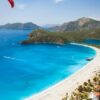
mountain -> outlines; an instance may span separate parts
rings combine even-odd
[[[59,26],[58,24],[47,24],[42,26],[41,27],[45,29],[46,29],[54,27]]]
[[[71,42],[75,42],[78,43],[83,42],[89,39],[93,39],[100,40],[100,29],[88,30],[75,31],[71,32],[52,32],[45,30],[37,29],[39,30],[35,30],[33,31],[29,34],[27,39],[22,41],[21,44],[27,45],[26,44],[41,43],[52,43],[56,44],[54,43],[58,44],[62,44]]]
[[[51,32],[46,30],[40,29],[36,30],[35,30],[30,33],[27,39],[22,41],[21,44],[25,44],[23,45],[34,43],[52,43],[63,44],[64,40],[63,42],[63,37],[61,36],[60,35],[57,31],[57,33],[55,32]]]
[[[69,23],[64,23],[63,25],[54,27],[53,28],[45,29],[46,30],[40,29],[36,30],[30,33],[30,34],[27,39],[22,41],[21,43],[24,44],[39,43],[54,43],[61,44],[73,42],[80,43],[85,41],[89,39],[93,39],[100,40],[100,21],[95,20],[90,18],[86,18],[85,17],[81,18],[75,21],[67,22]]]
[[[59,32],[57,31],[64,32],[71,31],[75,31],[88,30],[99,29],[100,27],[100,21],[95,20],[90,18],[82,17],[84,18],[81,18],[75,21],[70,21],[72,22],[65,23],[60,26],[58,26],[48,29],[52,31],[56,31]]]
[[[41,27],[31,22],[28,23],[15,23],[11,24],[9,23],[4,25],[0,25],[0,29],[7,29],[20,30],[32,30],[39,29]]]

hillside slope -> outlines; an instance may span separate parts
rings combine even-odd
[[[64,23],[64,24],[60,26],[53,27],[49,30],[59,32],[60,31],[61,32],[74,31],[88,30],[92,30],[100,28],[100,21],[95,20],[90,18],[86,18],[85,17],[81,18],[75,21],[67,22],[69,23]]]

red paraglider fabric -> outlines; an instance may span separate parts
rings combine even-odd
[[[8,0],[8,1],[13,9],[14,6],[14,0]]]

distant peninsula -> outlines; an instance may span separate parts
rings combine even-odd
[[[33,30],[40,29],[40,26],[37,25],[31,22],[27,22],[29,23],[15,23],[11,24],[9,23],[4,25],[0,25],[0,29],[5,29],[18,30]]]
[[[20,43],[22,44],[26,45],[24,44],[40,43],[53,43],[62,44],[70,42],[82,42],[88,39],[96,39],[100,40],[100,21],[97,21],[93,19],[86,18],[82,17],[84,18],[81,18],[75,21],[67,23],[68,24],[64,24],[58,27],[59,28],[55,27],[54,27],[50,29],[48,29],[49,31],[41,29],[35,30],[29,34],[29,36],[27,40],[24,40]]]

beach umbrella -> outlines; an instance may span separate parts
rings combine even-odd
[[[96,99],[96,94],[95,96],[94,92],[90,92],[89,94],[89,98],[90,100],[94,100],[95,97]]]
[[[8,1],[12,8],[14,7],[14,0],[8,0]]]

